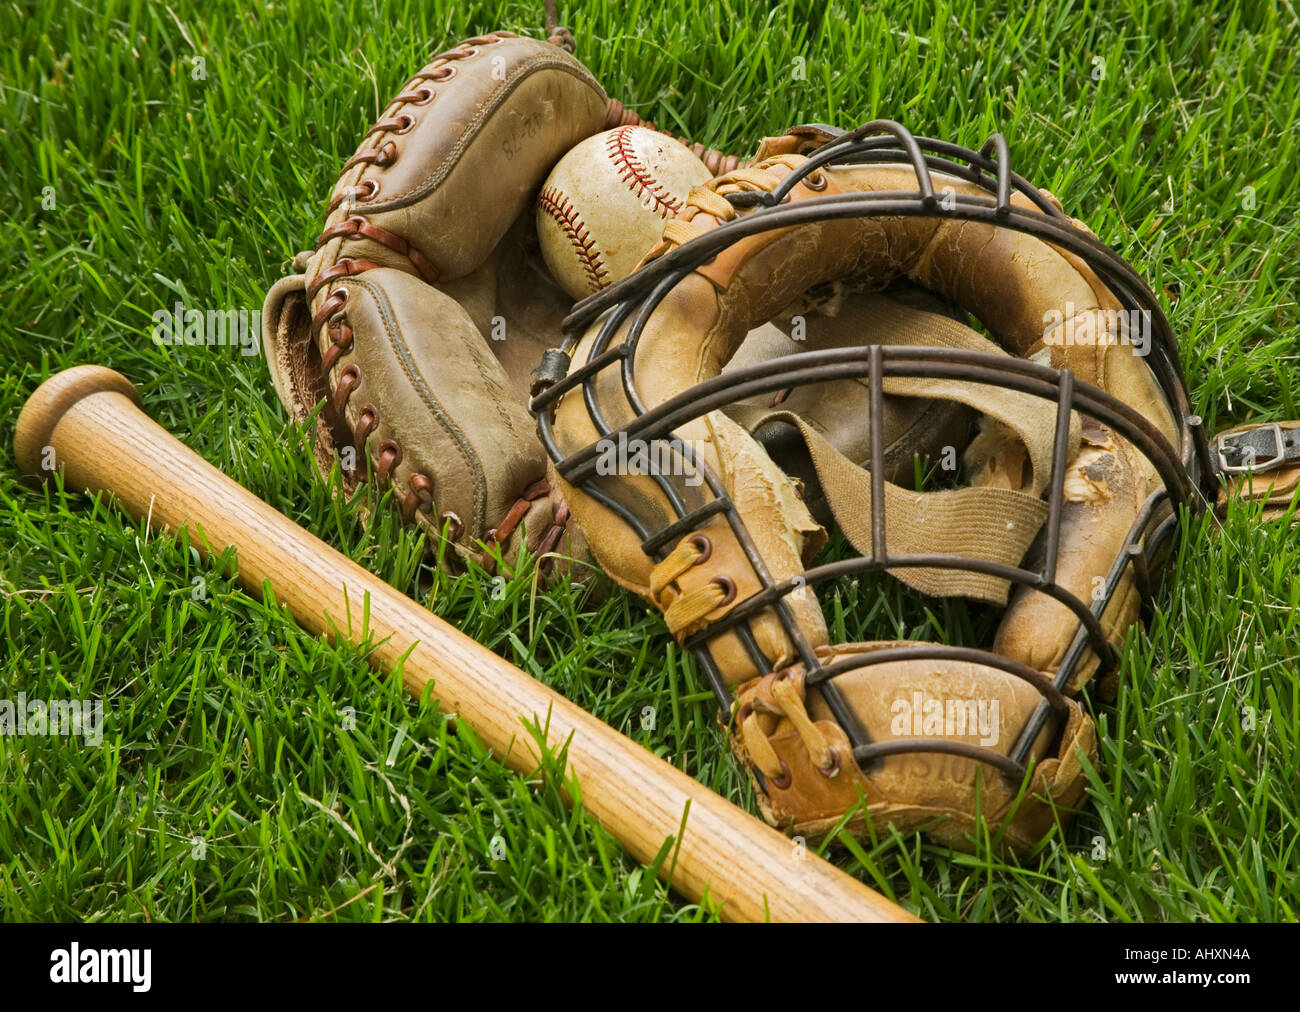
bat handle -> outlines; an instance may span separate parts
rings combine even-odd
[[[503,763],[524,774],[536,770],[541,756],[526,724],[539,730],[549,751],[566,750],[566,774],[578,778],[585,808],[643,865],[652,862],[666,839],[675,836],[675,859],[660,871],[680,893],[696,901],[708,896],[730,920],[916,921],[908,912],[742,811],[468,637],[301,528],[212,466],[143,414],[138,393],[123,376],[102,366],[79,366],[54,375],[35,391],[18,416],[14,449],[21,472],[42,479],[62,468],[67,489],[109,493],[130,513],[165,531],[189,527],[195,547],[208,554],[236,548],[239,580],[256,595],[268,585],[304,628],[335,639],[370,640],[369,661],[384,671],[401,670],[405,687],[419,699],[433,685],[438,706],[465,721]],[[689,805],[685,833],[678,831]]]

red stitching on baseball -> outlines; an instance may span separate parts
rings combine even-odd
[[[682,207],[682,202],[664,189],[637,155],[629,139],[630,133],[638,127],[627,125],[612,131],[607,138],[607,154],[614,163],[622,181],[629,184],[629,188],[640,202],[645,203],[649,196],[654,202],[653,210],[666,219],[670,213],[675,215]]]
[[[553,218],[565,234],[582,264],[594,292],[608,285],[608,273],[595,249],[595,243],[576,209],[564,193],[553,186],[545,186],[538,197],[539,207]]]

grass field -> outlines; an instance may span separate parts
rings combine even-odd
[[[0,698],[104,698],[108,719],[102,744],[85,748],[60,738],[0,737],[0,917],[12,920],[708,920],[715,912],[681,903],[580,811],[567,811],[553,779],[531,787],[496,764],[469,731],[374,677],[359,650],[328,648],[243,591],[226,570],[97,502],[19,483],[11,452],[13,419],[26,396],[50,372],[86,361],[114,366],[137,383],[150,414],[234,479],[434,611],[750,811],[750,790],[715,727],[713,700],[655,616],[626,595],[535,589],[526,573],[496,599],[483,579],[435,577],[414,534],[383,516],[363,527],[355,506],[331,499],[272,391],[264,359],[227,348],[158,347],[150,340],[151,314],[175,303],[253,311],[293,254],[313,243],[336,171],[408,73],[455,40],[498,27],[539,34],[543,5],[345,0],[333,4],[108,0],[95,4],[18,1],[0,7],[4,220],[0,395]],[[732,152],[796,123],[899,119],[920,134],[977,146],[995,129],[1008,136],[1016,169],[1057,196],[1150,280],[1179,336],[1195,406],[1212,430],[1234,420],[1300,417],[1297,285],[1300,254],[1300,16],[1294,3],[952,2],[765,6],[728,0],[562,4],[583,58],[611,93],[659,124]],[[1300,528],[1263,527],[1241,506],[1222,524],[1193,522],[1160,593],[1155,620],[1127,643],[1117,706],[1092,701],[1102,746],[1082,815],[1020,862],[947,851],[910,836],[828,843],[829,858],[930,920],[1294,920],[1300,907],[1297,768],[1300,737]],[[928,606],[883,582],[841,587],[835,639],[935,636]]]

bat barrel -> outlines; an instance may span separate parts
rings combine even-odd
[[[729,920],[824,921],[916,921],[912,915],[822,859],[793,847],[791,841],[660,759],[435,616],[288,519],[202,459],[142,413],[139,394],[124,376],[102,366],[79,366],[54,375],[34,392],[20,413],[15,432],[15,455],[22,473],[40,480],[62,468],[66,489],[109,493],[134,517],[148,516],[154,529],[172,531],[188,526],[193,544],[207,554],[235,546],[241,583],[259,597],[267,584],[304,628],[329,637],[376,643],[370,662],[388,672],[400,662],[405,687],[419,699],[430,682],[438,707],[466,721],[497,757],[519,772],[530,773],[540,765],[537,747],[524,722],[544,728],[548,749],[567,748],[568,774],[579,780],[584,806],[643,864],[652,861],[667,838],[676,836],[688,803],[689,813],[669,882],[680,894],[697,901],[707,896]]]

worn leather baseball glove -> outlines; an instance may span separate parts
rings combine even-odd
[[[539,370],[535,409],[577,523],[606,573],[656,606],[679,641],[692,648],[724,701],[731,744],[753,779],[760,809],[773,824],[815,838],[844,823],[855,832],[926,829],[939,842],[968,848],[982,817],[1002,846],[1031,847],[1081,799],[1096,746],[1094,724],[1074,697],[1100,670],[1113,671],[1117,646],[1138,617],[1140,596],[1175,506],[1198,496],[1192,454],[1176,352],[1159,346],[1160,380],[1125,330],[1138,280],[1050,195],[1009,181],[984,153],[967,152],[974,169],[927,172],[914,146],[855,145],[817,127],[765,141],[753,162],[696,188],[642,269],[579,307],[569,342]],[[930,596],[959,596],[1006,609],[990,650],[951,643],[835,643],[815,582],[870,569],[884,570]],[[937,453],[944,442],[962,455],[962,482],[923,491],[892,480],[901,462],[890,451]],[[804,345],[785,375],[760,353],[723,385],[753,328],[800,321]],[[864,558],[808,570],[829,522],[835,522]],[[603,449],[635,439],[650,443],[649,466],[599,467]],[[971,439],[951,412],[940,440],[923,406],[945,403],[980,419]],[[936,312],[935,299],[969,312],[996,340],[972,328],[962,312]],[[896,290],[899,282],[924,289],[931,305]],[[593,368],[601,355],[615,356],[616,368]],[[1098,276],[1102,264],[1127,301]],[[879,213],[850,202],[877,197]]]
[[[573,301],[552,281],[538,252],[532,203],[549,171],[572,146],[600,130],[641,121],[612,98],[571,54],[572,36],[559,28],[545,42],[502,31],[471,38],[438,55],[409,79],[347,161],[331,194],[315,249],[294,259],[295,273],[274,285],[264,303],[264,338],[275,388],[294,420],[301,422],[316,412],[314,459],[324,475],[338,464],[345,493],[367,480],[387,491],[405,519],[427,527],[435,552],[444,538],[454,551],[439,554],[452,561],[471,555],[491,566],[494,546],[508,562],[526,545],[531,552],[580,557],[585,551],[566,527],[567,509],[547,478],[547,460],[526,407],[528,377],[544,349],[553,345]],[[692,149],[714,173],[735,166],[735,160],[693,144]]]

